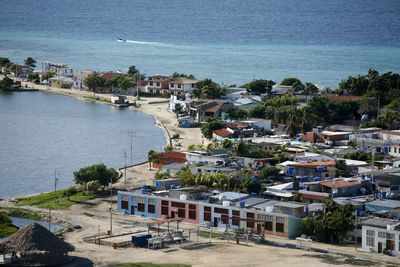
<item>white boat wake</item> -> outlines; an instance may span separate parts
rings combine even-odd
[[[178,48],[176,47],[182,48],[186,46],[178,45],[169,44],[158,42],[154,42],[142,41],[128,40],[117,38],[117,41],[120,42],[133,43],[131,44],[145,45],[158,46],[163,47]]]

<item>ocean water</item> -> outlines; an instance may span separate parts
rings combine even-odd
[[[172,0],[168,1],[156,0],[84,0],[37,0],[33,1],[17,0],[12,1],[2,1],[0,11],[0,56],[6,56],[20,63],[29,55],[38,61],[47,60],[66,63],[77,69],[110,70],[126,70],[130,65],[134,65],[147,74],[180,72],[193,74],[199,78],[209,77],[223,84],[243,84],[255,78],[271,79],[278,82],[287,77],[298,77],[302,80],[336,88],[338,82],[348,76],[367,72],[370,67],[382,72],[391,71],[400,72],[400,6],[399,0],[338,0],[334,1],[314,0],[250,0],[246,1],[232,0]],[[129,43],[116,42],[116,37],[134,41]]]
[[[167,141],[161,128],[157,126],[154,118],[139,111],[124,109],[120,109],[107,105],[85,102],[71,97],[55,94],[40,92],[15,92],[11,94],[0,94],[0,198],[7,198],[50,191],[54,190],[54,174],[55,170],[58,179],[57,188],[65,188],[74,184],[73,177],[73,172],[90,165],[100,163],[104,163],[107,167],[120,168],[125,165],[125,152],[127,165],[130,165],[130,145],[131,139],[129,132],[134,130],[132,161],[136,163],[146,161],[148,150],[152,149],[160,151]]]

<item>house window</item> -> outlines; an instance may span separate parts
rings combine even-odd
[[[206,207],[205,205],[204,210],[204,211],[209,212],[211,212],[211,207]]]
[[[266,221],[265,224],[265,230],[270,231],[274,230],[273,229],[273,226],[272,221]]]
[[[171,202],[171,205],[172,207],[185,208],[185,203],[177,202]]]
[[[145,199],[142,197],[131,197],[131,200],[132,202],[143,203],[145,202]]]
[[[185,218],[185,209],[178,209],[178,217],[181,218]]]
[[[148,207],[148,213],[150,213],[154,214],[155,212],[155,205],[149,204]]]
[[[216,213],[225,214],[229,214],[229,210],[227,209],[218,208],[214,208],[214,212]]]
[[[148,204],[150,204],[155,205],[156,201],[155,199],[148,199]]]
[[[162,199],[161,204],[164,206],[168,206],[169,205],[169,201],[163,200]]]
[[[386,238],[386,232],[378,232],[378,237],[381,238]]]
[[[121,200],[124,201],[128,201],[129,199],[130,198],[126,195],[121,195]]]
[[[223,224],[229,224],[229,217],[226,215],[222,215],[221,218]]]
[[[211,221],[211,213],[207,212],[204,212],[204,221],[212,222]]]
[[[189,210],[189,219],[196,220],[196,211],[194,210]]]
[[[240,221],[239,217],[233,217],[232,220],[232,225],[239,226],[240,222]]]
[[[395,146],[394,151],[394,153],[397,153],[397,148]]]
[[[179,84],[178,83],[177,88],[181,88],[181,84]]]
[[[141,203],[138,203],[138,211],[141,212],[145,212],[145,204]]]
[[[189,204],[189,209],[191,210],[195,210],[196,209],[196,205],[192,204]]]
[[[367,236],[366,239],[366,244],[367,246],[371,246],[373,247],[375,243],[374,241],[374,237],[372,236]]]
[[[128,210],[128,201],[121,201],[121,209]]]
[[[232,215],[235,216],[240,216],[240,211],[236,210],[232,210]]]
[[[247,227],[250,228],[254,228],[254,221],[252,220],[251,221],[247,221]],[[254,213],[247,213],[247,218],[249,219],[254,219]]]
[[[284,232],[284,224],[282,223],[276,223],[276,232]]]
[[[386,235],[386,239],[390,240],[394,240],[395,238],[394,234],[387,233]]]
[[[150,82],[149,85],[152,86],[153,86],[153,82]]]
[[[279,232],[284,232],[284,217],[276,217],[276,231]]]
[[[375,236],[375,232],[372,230],[367,230],[366,233],[367,236]]]
[[[158,82],[157,81],[156,86],[160,86],[160,83]]]
[[[169,208],[166,206],[162,206],[161,209],[161,214],[163,215],[167,215],[168,217],[169,212]]]

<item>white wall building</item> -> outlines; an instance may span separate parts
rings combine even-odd
[[[365,221],[362,226],[362,250],[367,252],[378,253],[383,253],[385,248],[389,250],[393,256],[400,257],[400,231],[396,230],[400,228],[400,222],[398,221],[375,217],[377,218],[372,218]]]
[[[388,146],[388,154],[394,157],[400,157],[400,144],[393,144]]]

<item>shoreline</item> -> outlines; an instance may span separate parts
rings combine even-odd
[[[142,98],[136,102],[140,105],[136,107],[123,107],[134,111],[138,111],[148,115],[154,118],[156,126],[163,130],[166,141],[165,145],[172,145],[178,151],[183,151],[191,144],[199,144],[203,142],[201,132],[199,128],[180,128],[176,127],[177,121],[175,113],[172,113],[167,110],[169,105],[166,101],[168,99],[156,97],[140,97]],[[85,99],[85,97],[92,97],[93,93],[89,91],[85,91],[70,89],[53,88],[43,85],[38,85],[20,78],[16,78],[11,76],[7,76],[14,80],[21,81],[21,86],[27,85],[29,89],[36,88],[39,92],[52,93],[72,97],[79,100],[89,102],[94,102],[98,104],[105,104],[110,106],[119,107],[107,102],[89,99]],[[132,166],[127,166],[127,179],[131,180],[135,176],[137,175],[137,169],[142,169],[147,162],[147,161],[133,164]],[[14,201],[18,198],[40,195],[47,192],[41,192],[26,195],[13,197],[3,199]],[[102,99],[109,101],[110,99],[110,94],[96,93],[96,96]],[[148,182],[150,178],[148,174],[141,170],[142,174]],[[180,134],[180,139],[172,139],[173,134]],[[113,185],[121,187],[122,181],[122,179]],[[135,177],[138,184],[142,177]],[[127,96],[128,100],[133,100],[133,96]],[[122,170],[125,166],[121,166],[116,170]],[[154,169],[149,172],[154,177]],[[1,74],[0,78],[1,80],[5,76]],[[23,90],[16,92],[19,93],[25,92]],[[147,154],[147,151],[142,152]]]

